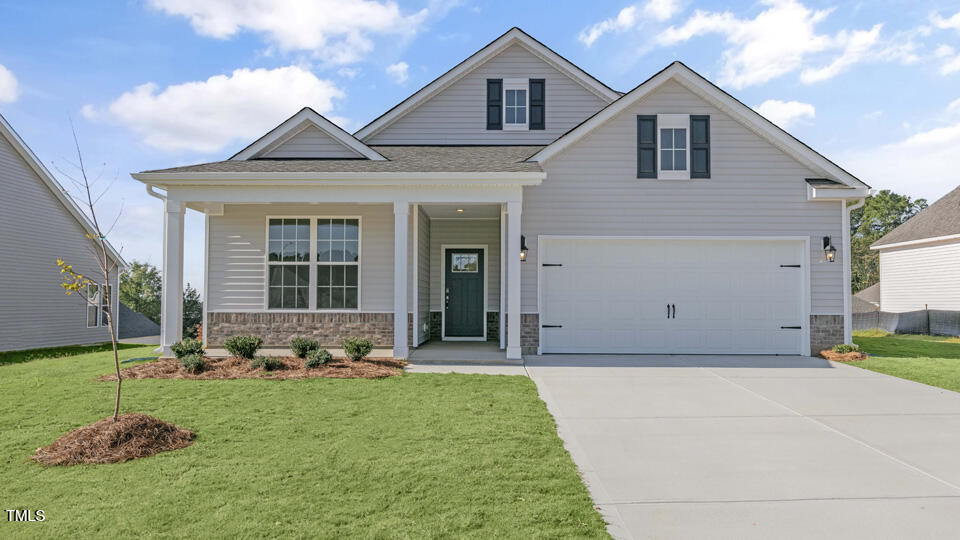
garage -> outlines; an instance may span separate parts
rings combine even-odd
[[[807,241],[803,238],[708,238],[540,237],[540,269],[541,353],[683,354],[805,354],[808,341],[808,268]]]

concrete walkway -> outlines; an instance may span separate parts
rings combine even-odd
[[[616,538],[949,538],[960,532],[960,394],[818,359],[794,357],[682,357],[545,356],[528,358],[526,367],[558,424],[559,431]]]

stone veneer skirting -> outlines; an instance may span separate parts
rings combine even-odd
[[[250,334],[261,336],[268,347],[287,347],[292,337],[304,337],[318,340],[325,347],[337,347],[343,339],[350,337],[365,337],[371,340],[376,347],[393,347],[393,313],[334,313],[312,312],[295,313],[285,312],[257,312],[253,313],[233,312],[209,312],[207,316],[207,327],[203,329],[207,335],[208,347],[217,347],[222,345],[225,340],[235,335]]]
[[[490,311],[486,313],[487,323],[487,342],[499,342],[499,312]],[[442,312],[438,311],[431,311],[429,319],[430,330],[429,335],[430,339],[438,341],[442,339]]]
[[[842,344],[844,340],[844,317],[841,315],[810,315],[810,343],[812,356],[817,356],[821,350],[829,349],[838,344]]]

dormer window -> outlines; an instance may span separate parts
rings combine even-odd
[[[505,79],[503,84],[504,88],[504,112],[503,110],[504,117],[503,126],[505,130],[524,130],[528,129],[528,87],[529,83],[527,79]]]

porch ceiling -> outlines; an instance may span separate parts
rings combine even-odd
[[[482,205],[472,204],[428,204],[426,205],[420,205],[430,219],[494,219],[499,218],[501,209],[499,204],[486,204]],[[458,208],[463,212],[457,212]]]

